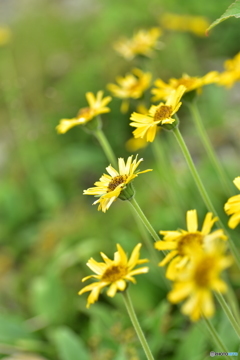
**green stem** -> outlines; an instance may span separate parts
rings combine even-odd
[[[129,202],[132,206],[137,214],[148,231],[152,237],[155,241],[159,241],[160,239],[158,235],[146,217],[139,205],[135,199],[134,195],[133,197],[129,199]]]
[[[187,105],[192,115],[192,117],[196,126],[202,142],[215,170],[219,176],[219,178],[222,183],[223,187],[226,191],[228,196],[232,196],[231,195],[230,181],[227,178],[224,170],[216,155],[207,133],[204,126],[197,106],[195,101],[187,103]]]
[[[108,160],[110,164],[116,168],[118,167],[118,165],[117,160],[113,151],[105,135],[101,129],[99,129],[94,131],[94,134],[98,140]]]
[[[133,307],[131,299],[127,290],[122,293],[125,305],[133,326],[136,332],[140,342],[142,346],[146,356],[148,360],[154,360],[154,358],[152,354],[150,349],[143,332],[139,323],[135,312]]]
[[[216,346],[217,346],[217,352],[228,352],[225,345],[222,341],[222,340],[219,336],[217,332],[210,321],[205,317],[203,316],[204,321],[205,319],[205,324],[209,332],[212,337],[213,341],[214,341]],[[225,359],[232,359],[232,357],[229,357],[231,358],[225,356]]]
[[[240,340],[240,327],[235,318],[233,314],[225,300],[221,293],[217,292],[219,293],[215,293],[215,295],[220,304],[229,320],[236,333]]]
[[[228,240],[229,246],[232,252],[236,262],[239,268],[240,268],[240,255],[233,241],[230,237],[227,230],[220,219],[212,203],[202,182],[193,161],[189,151],[182,136],[180,131],[179,131],[178,127],[173,128],[173,132],[177,140],[182,151],[189,168],[196,184],[204,202],[208,210],[217,216],[218,216],[218,222],[219,226],[223,229],[225,233],[228,237]]]

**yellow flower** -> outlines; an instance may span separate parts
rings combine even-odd
[[[120,85],[112,84],[108,84],[108,89],[112,92],[113,96],[123,99],[128,99],[130,98],[137,99],[141,97],[146,89],[150,86],[151,77],[151,73],[145,73],[139,69],[136,68],[132,70],[132,74],[128,74],[124,77],[117,77],[116,82]],[[124,101],[121,109],[123,113],[128,111],[129,102]]]
[[[133,283],[137,283],[133,276],[140,274],[147,273],[149,269],[147,267],[143,267],[133,270],[135,266],[145,263],[149,261],[146,259],[139,259],[140,255],[140,249],[142,245],[139,243],[133,250],[129,260],[125,252],[119,244],[117,244],[117,251],[114,255],[114,260],[109,259],[104,253],[100,253],[104,262],[97,262],[92,258],[88,261],[87,265],[91,270],[97,274],[88,276],[82,279],[83,282],[91,278],[99,280],[83,288],[79,293],[80,295],[86,292],[91,291],[87,301],[87,309],[89,306],[97,301],[102,288],[110,286],[106,294],[110,297],[114,297],[117,291],[124,291],[126,287],[126,281],[129,281]]]
[[[148,30],[140,30],[130,39],[122,38],[114,44],[114,49],[122,56],[127,60],[131,60],[137,55],[142,55],[150,57],[152,56],[153,50],[155,48],[157,48],[157,39],[161,36],[161,32],[160,28],[155,27]]]
[[[103,174],[99,181],[95,182],[95,187],[84,190],[84,195],[95,195],[100,198],[92,204],[96,204],[99,203],[98,210],[103,210],[101,211],[106,212],[114,201],[121,196],[121,192],[125,189],[130,182],[140,174],[153,170],[150,169],[142,171],[136,170],[139,165],[144,159],[137,160],[137,157],[132,161],[133,155],[127,158],[126,165],[123,158],[119,158],[118,161],[119,171],[115,170],[110,164],[106,169],[109,175]]]
[[[98,115],[110,112],[110,108],[106,107],[107,104],[111,101],[111,97],[109,96],[103,98],[103,91],[98,91],[96,96],[96,98],[92,92],[87,92],[86,94],[86,98],[88,102],[89,106],[84,108],[81,108],[78,113],[76,117],[77,118],[67,119],[62,119],[59,124],[56,128],[58,133],[62,133],[61,134],[65,133],[71,128],[78,125],[83,125]]]
[[[227,60],[224,64],[225,71],[221,73],[220,72],[218,83],[219,85],[223,85],[227,87],[229,87],[233,86],[235,82],[240,80],[240,52],[232,59]]]
[[[224,234],[223,230],[219,229],[210,233],[214,223],[218,220],[217,217],[213,217],[213,214],[209,212],[206,216],[201,231],[198,230],[198,224],[197,211],[195,210],[188,211],[186,216],[187,230],[167,231],[160,231],[160,234],[164,235],[163,241],[159,241],[154,244],[155,248],[159,250],[171,250],[163,260],[158,265],[163,266],[170,262],[166,273],[166,277],[172,280],[174,280],[181,269],[185,268],[191,258],[192,254],[200,251],[214,241],[218,239],[226,240],[227,238]]]
[[[10,42],[11,38],[12,34],[11,36],[11,30],[7,27],[0,27],[0,46],[5,45]]]
[[[178,89],[171,93],[167,100],[165,104],[161,103],[157,106],[153,105],[151,106],[147,115],[140,114],[135,112],[131,115],[130,119],[134,121],[130,123],[130,126],[136,127],[136,130],[132,131],[135,138],[145,138],[149,142],[153,142],[155,137],[158,125],[171,124],[176,120],[172,117],[178,110],[182,104],[180,100],[183,95],[185,91],[185,86],[181,85]]]
[[[223,293],[227,291],[227,285],[220,277],[221,272],[232,264],[232,257],[224,255],[224,246],[218,246],[213,248],[210,248],[206,251],[201,251],[195,252],[193,260],[188,265],[179,275],[178,279],[174,284],[172,291],[168,295],[168,300],[173,303],[177,303],[187,298],[187,300],[181,308],[183,314],[190,316],[192,321],[198,321],[203,314],[206,318],[212,317],[215,311],[212,291],[220,292]]]
[[[228,199],[228,200],[224,207],[225,212],[229,215],[232,215],[229,220],[228,225],[230,228],[234,229],[240,222],[240,194],[238,195],[236,195]],[[240,177],[236,177],[233,181],[236,187],[240,190]]]
[[[161,79],[157,79],[154,84],[156,87],[151,90],[152,94],[155,95],[152,99],[152,101],[165,100],[169,97],[171,93],[177,89],[180,85],[184,85],[186,88],[185,92],[189,92],[195,90],[199,92],[201,91],[202,86],[204,86],[212,83],[216,83],[219,79],[219,73],[215,71],[213,71],[206,74],[206,75],[201,78],[197,77],[190,77],[189,75],[185,74],[180,78],[179,79],[173,78],[170,79],[168,83],[166,83],[162,80]]]
[[[162,15],[160,19],[162,27],[166,29],[172,30],[185,31],[191,32],[198,36],[205,36],[206,29],[210,26],[209,22],[205,17],[199,16],[180,15],[176,14],[168,13],[166,13]]]

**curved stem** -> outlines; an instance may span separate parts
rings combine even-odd
[[[197,128],[202,142],[209,157],[215,169],[219,176],[219,178],[222,183],[223,187],[226,191],[228,196],[231,196],[231,192],[230,183],[228,180],[224,170],[216,155],[207,133],[204,127],[198,108],[195,102],[188,102],[187,105],[192,115],[192,117]]]
[[[210,321],[205,317],[203,316],[204,321],[205,319],[205,324],[217,347],[218,352],[223,352],[228,353],[228,352],[225,345],[222,341],[222,340],[219,336],[217,332]],[[225,355],[225,359],[229,359],[229,357],[226,357]],[[231,360],[233,358],[231,357],[230,357]]]
[[[155,241],[159,241],[160,239],[156,232],[153,228],[152,226],[146,217],[139,205],[135,199],[134,195],[133,197],[128,200],[141,220],[144,225],[152,237]]]
[[[122,293],[125,305],[133,326],[136,332],[140,342],[142,346],[146,356],[148,360],[154,360],[154,359],[148,344],[142,330],[137,318],[136,314],[133,307],[131,299],[127,290]]]
[[[104,133],[101,129],[99,129],[94,131],[94,134],[98,140],[108,160],[111,165],[117,168],[118,164],[117,165],[117,160],[113,151]]]
[[[182,136],[180,131],[179,131],[178,127],[173,128],[173,132],[177,140],[182,151],[189,168],[196,184],[204,202],[208,210],[217,216],[218,216],[218,222],[219,226],[223,229],[225,233],[228,237],[228,240],[229,246],[232,252],[236,262],[239,268],[240,268],[240,255],[233,241],[230,237],[227,230],[220,219],[211,201],[203,184],[195,166],[189,151]]]
[[[233,314],[225,300],[221,293],[217,292],[219,293],[215,293],[216,297],[224,311],[230,322],[236,333],[240,340],[240,327],[235,318]]]

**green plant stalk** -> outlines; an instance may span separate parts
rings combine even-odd
[[[148,344],[145,337],[138,320],[135,312],[133,306],[131,299],[127,290],[126,290],[122,293],[123,295],[123,297],[125,305],[133,326],[136,332],[143,349],[148,360],[154,360],[154,358],[152,354]]]
[[[222,340],[219,336],[217,332],[210,321],[204,316],[203,317],[205,324],[213,340],[214,341],[218,351],[216,352],[228,352],[225,345],[222,341]],[[224,356],[225,359],[233,359],[232,357],[228,357]]]
[[[193,161],[189,151],[182,136],[180,131],[179,131],[178,127],[176,127],[172,130],[177,140],[182,151],[189,168],[192,175],[200,193],[203,200],[208,210],[217,216],[218,216],[218,222],[219,226],[223,229],[225,233],[228,237],[228,240],[229,246],[232,252],[235,259],[236,263],[240,269],[240,255],[233,241],[229,235],[227,230],[220,219],[212,203],[202,182]]]
[[[224,298],[220,292],[216,292],[215,295],[217,299],[224,311],[230,322],[236,333],[240,340],[240,327],[235,318],[231,310],[226,302]]]
[[[97,139],[99,142],[109,162],[113,167],[117,168],[118,166],[117,160],[113,151],[102,129],[98,129],[94,131],[94,134]]]
[[[128,200],[130,204],[131,204],[138,216],[139,217],[146,228],[147,230],[155,241],[159,241],[160,239],[158,235],[146,217],[139,205],[134,196]]]
[[[192,115],[192,117],[196,126],[202,142],[209,157],[212,163],[213,167],[214,167],[225,190],[228,196],[231,196],[232,193],[229,185],[230,183],[220,162],[216,155],[213,147],[211,143],[209,138],[202,121],[197,105],[195,101],[191,102],[186,103]]]

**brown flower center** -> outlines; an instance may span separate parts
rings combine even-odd
[[[195,270],[194,276],[194,280],[196,284],[200,287],[207,287],[211,284],[210,283],[212,276],[212,270],[214,267],[214,259],[211,257],[207,258],[205,258],[204,261],[200,262],[197,266]]]
[[[125,183],[125,182],[127,179],[127,175],[119,175],[115,177],[110,181],[110,182],[108,186],[108,190],[107,191],[109,192],[115,190],[116,187],[121,184]]]
[[[178,247],[177,248],[179,255],[183,256],[189,254],[190,251],[197,247],[201,246],[203,242],[203,237],[201,233],[189,233],[182,237],[178,243]]]
[[[107,282],[111,282],[111,283],[121,279],[127,274],[127,268],[121,265],[113,265],[106,269],[102,276],[102,280]]]
[[[154,121],[157,121],[166,119],[171,117],[172,111],[172,106],[162,105],[156,110],[154,117]]]

